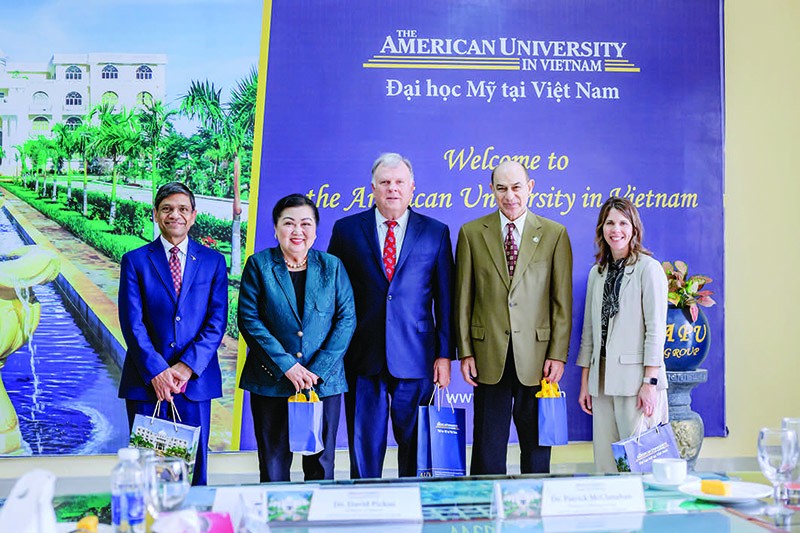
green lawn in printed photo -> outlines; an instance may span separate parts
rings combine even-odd
[[[152,240],[153,230],[153,220],[139,220],[142,230],[140,235],[121,234],[119,228],[108,223],[106,212],[94,205],[89,205],[89,217],[84,217],[79,209],[82,204],[82,190],[73,187],[72,206],[68,208],[66,194],[60,191],[55,201],[51,199],[49,192],[44,196],[19,183],[4,182],[3,184],[10,192],[65,228],[86,243],[102,252],[114,261],[119,262],[124,253],[144,245]],[[228,288],[229,306],[227,333],[234,338],[238,337],[237,314],[239,276],[229,276],[230,284]],[[210,241],[212,247],[224,255],[228,267],[230,268],[231,245],[229,240],[223,240],[220,235],[219,221],[205,214],[204,218],[205,227],[216,228],[218,238]],[[207,239],[208,235],[193,236],[202,242]],[[97,196],[108,196],[101,193],[91,193]],[[122,216],[122,209],[117,212]],[[32,183],[31,177],[28,184]]]
[[[42,197],[34,191],[22,186],[14,184],[3,184],[9,191],[63,227],[88,244],[96,248],[118,262],[124,253],[143,245],[148,242],[139,236],[117,234],[114,227],[104,218],[85,218],[81,212],[67,208],[65,195],[60,193],[55,201],[48,196]]]

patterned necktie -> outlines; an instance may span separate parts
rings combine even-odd
[[[506,256],[509,275],[510,279],[513,277],[518,255],[518,248],[515,242],[513,234],[513,230],[515,226],[513,223],[507,223],[507,234],[504,243],[505,252]]]
[[[178,254],[179,248],[175,246],[170,249],[170,254],[169,265],[176,294],[179,295],[181,290],[182,280],[180,260]]]
[[[386,274],[388,280],[391,281],[394,274],[396,262],[396,240],[394,232],[394,228],[398,223],[395,221],[385,221],[388,228],[384,245],[383,254],[383,261]]]

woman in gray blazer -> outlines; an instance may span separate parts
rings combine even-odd
[[[257,444],[261,482],[289,481],[292,458],[288,437],[288,397],[299,391],[313,387],[323,401],[323,420],[322,437],[324,448],[320,453],[303,457],[303,469],[306,480],[333,479],[335,448],[342,394],[347,391],[343,359],[355,328],[355,309],[351,285],[341,260],[331,255],[312,249],[319,217],[315,204],[303,195],[293,194],[279,200],[273,210],[273,223],[279,246],[261,251],[250,257],[242,274],[238,310],[238,325],[249,349],[238,386],[250,392],[250,402]]]
[[[629,436],[634,432],[642,414],[647,417],[648,426],[667,421],[668,411],[666,392],[667,385],[663,356],[666,327],[667,299],[667,281],[661,266],[642,245],[643,227],[636,207],[627,199],[612,196],[602,205],[596,227],[595,243],[597,247],[596,262],[589,274],[586,295],[586,302],[578,365],[583,367],[579,402],[583,411],[593,416],[593,442],[595,465],[598,472],[617,472],[611,447],[612,443]]]

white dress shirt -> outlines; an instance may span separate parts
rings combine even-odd
[[[396,262],[399,262],[400,255],[409,217],[409,211],[407,208],[401,217],[396,219],[397,225],[394,229],[394,233],[396,242]],[[383,253],[388,227],[385,223],[388,219],[383,216],[378,209],[375,208],[377,229],[380,249],[381,253]]]
[[[498,211],[501,219],[501,235],[504,243],[507,233],[507,223],[514,223],[513,237],[518,249],[520,245],[523,232],[524,231],[525,221],[528,212],[526,208],[525,212],[514,221],[509,220],[501,211]]]
[[[181,268],[181,280],[183,280],[185,271],[186,260],[187,256],[189,239],[187,237],[180,243],[177,246],[179,250],[178,255]],[[161,242],[164,247],[168,263],[170,259],[171,255],[170,251],[175,245],[166,240],[163,235],[160,235]]]

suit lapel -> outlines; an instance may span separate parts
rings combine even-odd
[[[279,246],[273,249],[272,257],[273,261],[272,270],[277,283],[283,292],[297,321],[303,323],[299,315],[294,288],[288,271],[283,262],[283,257]]]
[[[317,300],[321,279],[321,267],[318,254],[315,253],[314,250],[309,250],[305,287],[304,310],[304,315],[301,322],[305,329],[306,318],[311,316],[309,309],[313,306]]]
[[[365,241],[379,271],[383,273],[385,279],[385,272],[383,268],[382,253],[379,247],[378,241],[379,243],[375,214],[375,208],[371,209],[371,210],[364,212],[361,221],[362,230],[365,235]]]
[[[166,257],[166,253],[159,237],[151,243],[149,250],[149,258],[155,270],[162,281],[165,289],[174,303],[176,303],[176,295],[172,277]]]
[[[399,270],[410,254],[412,250],[413,246],[416,242],[422,227],[422,219],[415,213],[409,209],[409,216],[406,231],[403,240],[399,260],[396,266],[395,275]]]
[[[633,277],[633,275],[639,263],[638,261],[633,265],[625,265],[624,272],[620,287],[619,295],[619,299],[621,299],[623,293]]]
[[[490,257],[508,290],[510,286],[510,282],[503,243],[499,214],[496,213],[489,216],[487,221],[484,224],[484,228],[482,234]]]
[[[180,295],[178,301],[178,307],[180,308],[185,300],[200,266],[199,255],[197,247],[201,246],[190,239],[187,248],[187,255],[185,263]]]
[[[528,212],[525,218],[524,231],[520,242],[516,268],[515,269],[515,275],[511,281],[511,291],[518,284],[521,277],[517,273],[524,272],[533,257],[542,237],[542,226],[537,216],[532,213]]]

